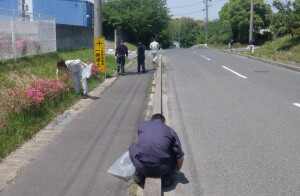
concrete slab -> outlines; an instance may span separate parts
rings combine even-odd
[[[148,177],[147,179],[146,177],[144,189],[144,194],[142,195],[147,196],[157,196],[162,195],[161,188],[161,178],[152,178]]]

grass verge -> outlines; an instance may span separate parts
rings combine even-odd
[[[299,63],[300,63],[300,54],[299,56],[300,50],[300,35],[296,36],[295,37],[295,42],[296,43],[292,44],[292,39],[290,35],[288,35],[283,37],[275,39],[275,40],[267,42],[263,45],[256,49],[253,55],[262,58],[268,59],[279,62],[284,63],[292,62]],[[249,51],[245,51],[241,53],[243,53],[248,55],[252,55]]]
[[[126,42],[123,43],[128,47],[129,52],[130,51],[137,51],[137,46]],[[108,45],[107,49],[115,49],[115,43],[110,43],[112,44]]]
[[[133,180],[130,181],[131,185],[131,186],[129,190],[129,195],[132,196],[136,196],[137,194],[136,195],[137,189],[137,183]]]
[[[29,139],[42,128],[44,127],[59,114],[64,110],[70,106],[77,100],[81,99],[83,97],[75,93],[73,89],[69,91],[65,91],[58,95],[55,99],[50,102],[45,102],[41,104],[23,111],[18,115],[13,115],[7,116],[3,119],[0,119],[0,161],[11,152]],[[59,59],[63,59],[67,60],[72,59],[79,59],[83,61],[94,58],[94,51],[90,49],[79,50],[45,54],[41,56],[35,56],[23,58],[16,61],[8,61],[0,62],[0,85],[2,93],[9,89],[16,88],[14,87],[22,88],[30,83],[33,79],[42,78],[55,78],[56,63]],[[107,72],[106,77],[111,77],[116,70],[116,65],[114,56],[108,55],[106,57],[106,66]],[[99,74],[92,79],[88,79],[88,89],[92,90],[105,80],[104,74]]]

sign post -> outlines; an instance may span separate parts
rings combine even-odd
[[[103,37],[102,24],[102,0],[95,0],[94,3],[94,46],[95,64],[102,70],[99,72],[104,73],[106,78],[106,67],[105,60],[106,62],[105,53],[105,38]]]
[[[105,78],[106,76],[106,66],[105,49],[105,38],[103,37],[101,38],[94,38],[94,49],[95,63],[100,69],[101,70],[100,73],[105,73]]]

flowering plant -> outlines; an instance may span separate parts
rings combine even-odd
[[[15,88],[11,90],[7,93],[3,93],[0,99],[0,108],[2,115],[13,114],[18,114],[24,109],[36,106],[40,104],[45,101],[51,101],[56,97],[63,91],[69,91],[69,88],[65,87],[65,84],[57,80],[51,79],[38,79],[33,81],[29,88],[21,90],[22,89]]]
[[[92,64],[91,71],[91,77],[89,78],[92,78],[98,74],[96,73],[100,73],[101,71],[100,67],[96,66],[98,65]]]

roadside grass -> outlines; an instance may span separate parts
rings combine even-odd
[[[130,43],[124,42],[124,43],[128,48],[129,51],[137,51],[137,45],[135,45]],[[109,49],[115,49],[115,45],[116,44],[112,43],[106,47]]]
[[[267,42],[263,45],[256,49],[255,48],[254,56],[261,57],[259,58],[264,58],[279,62],[285,63],[292,62],[300,63],[300,35],[296,36],[295,37],[295,43],[296,44],[292,45],[292,39],[290,35],[288,35],[283,37],[275,39],[275,40]],[[248,51],[244,51],[243,53],[249,55],[253,55]]]
[[[155,76],[154,78],[154,74],[151,79],[151,80],[148,90],[148,101],[150,101],[150,94],[154,93],[153,92],[154,82]]]
[[[209,43],[208,47],[211,49],[219,49],[223,50],[225,49],[229,49],[229,48],[228,44],[214,44],[210,45]],[[247,45],[239,43],[240,42],[237,42],[233,44],[233,49],[238,48],[248,47],[247,46]]]
[[[40,129],[44,127],[52,120],[63,111],[70,106],[76,101],[82,98],[82,96],[75,93],[72,87],[71,90],[62,92],[51,102],[46,102],[23,111],[18,115],[11,115],[4,118],[0,119],[0,160],[29,139],[33,137]],[[15,62],[14,60],[0,62],[0,80],[1,94],[6,91],[15,87],[20,88],[26,87],[29,83],[38,78],[55,78],[56,68],[56,64],[59,59],[69,60],[70,59],[79,59],[83,61],[89,59],[93,61],[94,57],[94,53],[92,49],[87,49],[83,50],[79,50],[51,53],[40,56],[35,56],[19,59]],[[116,61],[113,55],[106,55],[106,64],[107,72],[106,77],[112,77],[116,69]],[[92,90],[105,80],[104,74],[97,74],[94,78],[88,79],[88,89]]]
[[[129,195],[132,196],[136,196],[137,184],[134,180],[132,180],[130,181],[131,185],[129,191]]]
[[[208,44],[208,48],[211,49],[228,49],[228,45],[220,44]]]
[[[137,45],[132,44],[125,42],[125,44],[128,48],[128,50],[133,51],[137,51]]]

